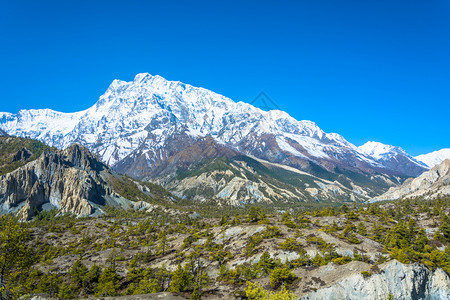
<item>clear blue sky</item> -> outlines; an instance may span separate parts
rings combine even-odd
[[[49,108],[66,112],[82,110],[94,104],[113,79],[132,80],[136,73],[147,72],[209,89],[239,101],[251,102],[260,91],[265,91],[279,107],[298,119],[312,120],[327,132],[337,132],[356,145],[372,140],[400,146],[415,155],[450,146],[450,4],[449,0],[397,1],[393,0],[361,1],[316,0],[312,1],[112,1],[10,1],[0,0],[0,65],[1,111],[15,112],[23,108]]]

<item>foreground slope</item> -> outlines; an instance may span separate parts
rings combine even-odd
[[[450,292],[450,253],[448,249],[450,238],[449,199],[430,200],[425,206],[421,200],[398,201],[386,204],[371,204],[360,208],[342,207],[309,211],[299,210],[281,214],[270,214],[254,206],[249,209],[236,210],[233,217],[224,213],[218,218],[202,217],[203,213],[200,206],[196,217],[164,216],[158,211],[153,215],[133,210],[109,210],[100,218],[73,218],[69,216],[51,217],[41,212],[34,221],[18,223],[6,216],[0,216],[0,237],[7,236],[9,228],[21,228],[28,231],[21,241],[23,249],[31,248],[29,265],[24,264],[6,273],[4,291],[13,292],[15,297],[39,294],[44,297],[55,299],[123,297],[119,299],[138,299],[140,294],[163,293],[158,296],[203,299],[268,299],[261,296],[265,293],[284,294],[286,299],[447,299]]]

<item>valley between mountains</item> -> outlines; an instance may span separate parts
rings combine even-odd
[[[415,157],[398,147],[372,142],[357,147],[336,133],[325,133],[313,122],[296,120],[283,111],[264,111],[244,102],[237,102],[208,90],[142,72],[129,82],[115,80],[93,106],[81,112],[63,113],[47,109],[0,113],[0,299],[72,299],[76,298],[119,299],[431,299],[450,299],[450,152],[446,149]]]

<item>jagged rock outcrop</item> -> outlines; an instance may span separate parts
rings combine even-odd
[[[25,161],[32,156],[32,152],[25,148],[21,148],[13,157],[12,162],[21,161]]]
[[[56,208],[61,212],[69,212],[81,216],[87,216],[100,212],[100,206],[105,205],[108,199],[117,197],[104,179],[104,174],[109,172],[108,167],[99,162],[97,158],[82,146],[75,144],[65,150],[52,152],[47,150],[37,159],[14,171],[0,177],[0,212],[17,212],[20,217],[25,220],[30,218],[46,204]]]
[[[302,300],[328,300],[349,299],[382,300],[388,299],[391,294],[394,299],[402,300],[413,299],[440,300],[443,299],[450,299],[450,277],[441,269],[437,269],[433,271],[418,263],[408,265],[402,264],[395,260],[380,266],[382,271],[378,274],[374,274],[367,278],[363,278],[362,274],[356,274],[350,275],[328,287],[323,288],[309,294],[300,298]]]
[[[431,199],[440,196],[450,196],[450,159],[446,159],[440,164],[416,178],[407,180],[400,186],[391,188],[385,193],[370,200],[372,201],[393,200],[404,198],[424,197],[426,199]]]

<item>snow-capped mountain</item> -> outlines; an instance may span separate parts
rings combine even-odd
[[[444,161],[446,159],[450,159],[450,148],[446,148],[426,154],[420,155],[415,157],[416,160],[421,162],[428,166],[429,168],[433,168],[434,166],[438,165]]]
[[[372,141],[368,141],[370,142],[367,142],[363,145],[358,147],[359,150],[363,153],[375,159],[376,160],[384,160],[389,159],[398,154],[404,155],[408,155],[402,148],[390,145],[383,144],[379,142]]]
[[[402,173],[414,175],[416,176],[422,173],[427,167],[428,169],[427,165],[417,160],[404,151],[402,148],[395,146],[382,144],[382,143],[370,141],[357,148],[359,151],[365,154],[389,169]]]
[[[63,149],[75,142],[82,144],[98,155],[102,160],[120,171],[137,178],[150,178],[155,175],[151,172],[185,149],[194,145],[203,137],[212,137],[216,144],[213,148],[220,153],[230,153],[219,149],[223,147],[270,162],[290,166],[317,176],[327,176],[331,173],[346,177],[350,174],[364,174],[369,177],[379,174],[402,176],[416,176],[426,169],[403,151],[397,151],[393,159],[387,159],[377,150],[369,151],[369,146],[358,148],[336,133],[325,133],[312,121],[299,121],[280,110],[264,111],[244,102],[237,102],[208,90],[175,81],[169,81],[159,76],[142,73],[129,82],[114,80],[107,90],[93,106],[84,111],[73,113],[62,113],[47,109],[37,110],[21,110],[17,114],[0,113],[0,128],[10,135],[31,137],[43,141],[52,146]],[[199,156],[187,168],[204,160]],[[209,158],[217,156],[210,153]]]
[[[343,149],[356,151],[356,147],[347,142],[344,138],[337,134],[326,134],[312,121],[298,121],[281,111],[272,111],[266,112],[242,102],[237,102],[202,88],[197,88],[178,82],[168,81],[159,76],[152,76],[148,74],[138,74],[132,82],[114,80],[106,92],[95,105],[85,111],[74,113],[60,113],[49,109],[37,110],[21,110],[18,114],[0,113],[1,128],[13,136],[28,136],[42,140],[53,146],[64,148],[76,141],[86,145],[93,149],[108,163],[113,165],[131,153],[140,144],[145,141],[148,147],[155,152],[171,134],[175,133],[180,127],[184,127],[185,133],[193,137],[210,135],[218,141],[230,145],[241,143],[251,134],[256,137],[266,134],[276,135],[276,141],[283,150],[298,157],[304,156],[301,152],[312,158],[330,158]],[[304,149],[299,150],[291,144],[300,144]],[[155,138],[148,140],[149,135]]]

